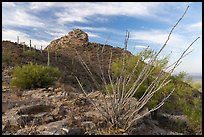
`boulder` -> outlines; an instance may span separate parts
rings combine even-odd
[[[51,111],[49,110],[53,107],[49,105],[39,104],[31,104],[31,105],[20,107],[18,111],[18,114],[36,114],[37,113]]]
[[[78,127],[72,127],[67,129],[67,134],[65,135],[83,135],[84,134],[82,129]]]
[[[2,113],[4,113],[8,110],[14,107],[16,105],[13,103],[7,102],[3,102],[2,100]]]
[[[70,127],[68,126],[69,122],[69,120],[67,119],[63,119],[55,122],[52,122],[48,124],[42,125],[38,127],[37,132],[39,132],[44,135],[79,135],[83,134],[83,130],[81,128],[77,127]]]
[[[5,132],[1,134],[4,135],[12,135],[14,134],[8,131]]]
[[[89,129],[90,130],[91,129],[92,130],[96,128],[96,124],[91,121],[83,121],[85,122],[81,122],[82,127],[84,127],[84,129]]]
[[[66,119],[64,119],[59,121],[53,122],[51,122],[47,124],[42,125],[38,127],[37,131],[45,135],[53,135],[57,132],[61,130],[61,128],[66,127],[68,123],[68,120]]]

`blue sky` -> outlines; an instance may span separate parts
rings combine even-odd
[[[104,44],[107,40],[107,44],[117,47],[124,47],[124,39],[126,30],[130,31],[130,37],[128,46],[128,50],[134,54],[142,50],[148,45],[152,49],[158,50],[164,43],[171,29],[183,13],[189,4],[190,7],[186,15],[172,34],[171,38],[167,46],[164,50],[161,55],[164,56],[172,52],[170,62],[175,61],[179,56],[190,44],[194,39],[200,36],[201,38],[192,46],[193,51],[191,54],[184,58],[182,63],[174,72],[178,72],[184,71],[188,73],[202,73],[202,2],[148,2],[93,2],[61,2],[57,3],[51,2],[2,2],[2,39],[7,40],[16,41],[18,35],[20,37],[20,41],[23,41],[28,44],[30,39],[32,39],[32,43],[36,45],[38,49],[42,46],[45,47],[53,40],[63,36],[75,28],[79,28],[88,33],[90,42],[96,42]]]

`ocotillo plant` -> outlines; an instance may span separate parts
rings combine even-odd
[[[101,66],[103,58],[103,47],[100,54],[97,49],[97,57],[101,75],[100,74],[101,80],[105,86],[106,94],[101,94],[103,95],[104,103],[102,104],[96,104],[88,95],[84,89],[81,83],[77,77],[76,78],[82,90],[85,95],[92,103],[105,119],[111,124],[115,127],[124,129],[124,131],[128,131],[132,126],[136,124],[137,121],[145,116],[158,109],[164,104],[167,99],[171,96],[175,89],[170,90],[168,95],[161,100],[157,105],[152,108],[148,109],[144,109],[149,100],[154,96],[156,92],[166,85],[171,81],[169,78],[174,71],[176,67],[180,64],[182,59],[190,53],[188,51],[193,44],[199,39],[199,37],[192,42],[175,62],[164,68],[160,70],[148,87],[146,88],[144,94],[137,100],[132,99],[142,84],[152,73],[154,69],[154,65],[156,64],[156,60],[158,60],[160,54],[166,46],[170,38],[172,33],[176,27],[183,18],[187,11],[189,7],[189,5],[181,17],[172,28],[168,35],[167,39],[161,48],[157,51],[155,51],[151,58],[144,63],[144,67],[142,69],[139,73],[138,77],[134,79],[133,75],[137,69],[138,65],[141,60],[138,60],[133,69],[132,73],[127,75],[125,74],[127,66],[126,67],[127,45],[128,47],[129,32],[127,32],[125,39],[124,49],[121,55],[122,59],[122,66],[120,69],[120,75],[114,80],[111,74],[112,54],[112,50],[111,52],[109,60],[108,73],[107,71],[109,83],[111,84],[111,88],[107,88],[108,82],[105,78],[104,71]],[[76,50],[76,52],[82,65],[93,81],[93,84],[100,89],[101,85],[96,80],[93,75],[90,69],[86,63]],[[133,81],[131,88],[127,88],[131,81]]]

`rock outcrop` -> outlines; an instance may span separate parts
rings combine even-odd
[[[83,46],[87,45],[89,41],[88,36],[88,34],[83,31],[79,29],[73,29],[75,30],[71,31],[66,35],[58,39],[51,42],[46,48],[47,49],[49,48],[50,49],[63,48],[69,46]]]

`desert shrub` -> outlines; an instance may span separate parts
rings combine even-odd
[[[2,52],[2,62],[8,64],[9,64],[9,63],[11,60],[11,53],[6,51],[4,52]]]
[[[30,63],[22,66],[18,66],[14,68],[11,83],[11,85],[21,89],[27,89],[36,88],[47,87],[53,84],[59,78],[61,73],[58,68],[56,68],[40,65]]]
[[[27,57],[33,57],[35,55],[35,51],[33,50],[27,50],[23,52],[23,55]]]
[[[180,72],[180,73],[176,75],[172,75],[171,78],[174,82],[184,81],[184,80],[187,75],[185,72]]]
[[[187,116],[188,120],[188,125],[192,131],[196,132],[200,132],[202,127],[202,102],[200,97],[193,97],[193,95],[194,87],[187,86],[184,84],[181,83],[186,80],[186,78],[187,76],[189,80],[189,76],[184,72],[182,72],[178,74],[171,77],[172,81],[172,82],[168,84],[165,88],[166,88],[171,85],[175,87],[176,87],[175,90],[174,95],[173,93],[172,98],[174,98],[173,103],[171,101],[167,101],[162,108],[164,110],[167,112],[175,112],[176,110],[180,110],[182,114]]]
[[[177,75],[172,76],[172,79],[175,80],[180,81],[178,80],[183,81],[184,81],[190,85],[194,88],[200,91],[202,90],[202,85],[201,81],[194,81],[193,78],[186,73],[184,72],[182,72]]]
[[[182,106],[184,113],[187,116],[188,120],[188,125],[190,128],[191,129],[195,132],[201,132],[202,130],[202,101],[200,97],[193,99],[192,103],[194,104],[189,104],[184,98],[180,98],[178,102],[175,104]]]

